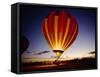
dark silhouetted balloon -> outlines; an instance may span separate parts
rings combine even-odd
[[[28,40],[25,36],[21,36],[20,39],[20,54],[21,54],[25,51],[26,51],[29,45],[29,41]]]

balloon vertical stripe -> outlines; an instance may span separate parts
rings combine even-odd
[[[54,36],[55,35],[54,39],[55,37],[55,41],[56,47],[55,48],[59,47],[58,46],[58,40],[57,35],[58,37],[58,30],[57,32],[58,28],[57,29],[58,25],[58,16],[55,16],[54,19],[54,34],[55,32]]]
[[[53,48],[52,41],[51,41],[48,29],[47,24],[48,19],[45,19],[45,29],[47,37],[48,41],[49,39],[50,47]]]
[[[66,28],[64,36],[61,47],[63,48],[64,44],[65,43],[67,43],[65,41],[68,35],[69,28],[70,24],[70,19],[68,18],[67,22],[67,26],[64,28]]]
[[[77,33],[77,25],[74,32],[75,33],[73,33],[71,38],[68,43],[65,47],[64,50],[65,50],[69,47],[72,42],[73,41],[75,40],[73,40],[75,36]]]

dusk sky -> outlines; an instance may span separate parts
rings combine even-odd
[[[55,56],[54,52],[50,48],[48,44],[44,38],[43,34],[42,33],[41,26],[42,28],[41,24],[44,17],[48,15],[51,11],[61,11],[62,9],[66,11],[64,12],[68,12],[73,16],[74,16],[78,23],[78,28],[79,30],[78,35],[76,39],[70,47],[65,51],[61,57],[65,58],[68,57],[83,57],[88,55],[88,52],[95,51],[95,34],[96,18],[96,11],[95,9],[91,9],[81,8],[82,9],[75,7],[61,7],[63,8],[57,7],[58,8],[54,7],[46,7],[40,6],[42,7],[37,6],[27,5],[29,6],[21,5],[21,16],[20,21],[21,31],[21,35],[26,37],[29,41],[30,44],[28,49],[23,54],[23,55],[32,57],[35,56],[44,57],[44,56],[48,58],[52,56]],[[41,55],[37,55],[31,54],[32,53],[37,53],[42,51],[46,51],[44,50],[50,51],[50,53],[46,53]],[[27,53],[27,52],[31,52],[31,53]]]

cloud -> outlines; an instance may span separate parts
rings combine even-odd
[[[43,51],[35,54],[36,55],[40,55],[51,52],[49,51]]]
[[[91,51],[93,52],[89,52],[88,54],[95,54],[95,51]]]

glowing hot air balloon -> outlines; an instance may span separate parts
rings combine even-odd
[[[76,37],[78,33],[78,25],[76,19],[71,15],[63,10],[58,12],[54,11],[50,12],[50,14],[48,16],[43,19],[42,26],[42,30],[45,38],[50,46],[50,47],[56,54],[58,58],[59,58],[64,51],[69,48],[76,38]]]

